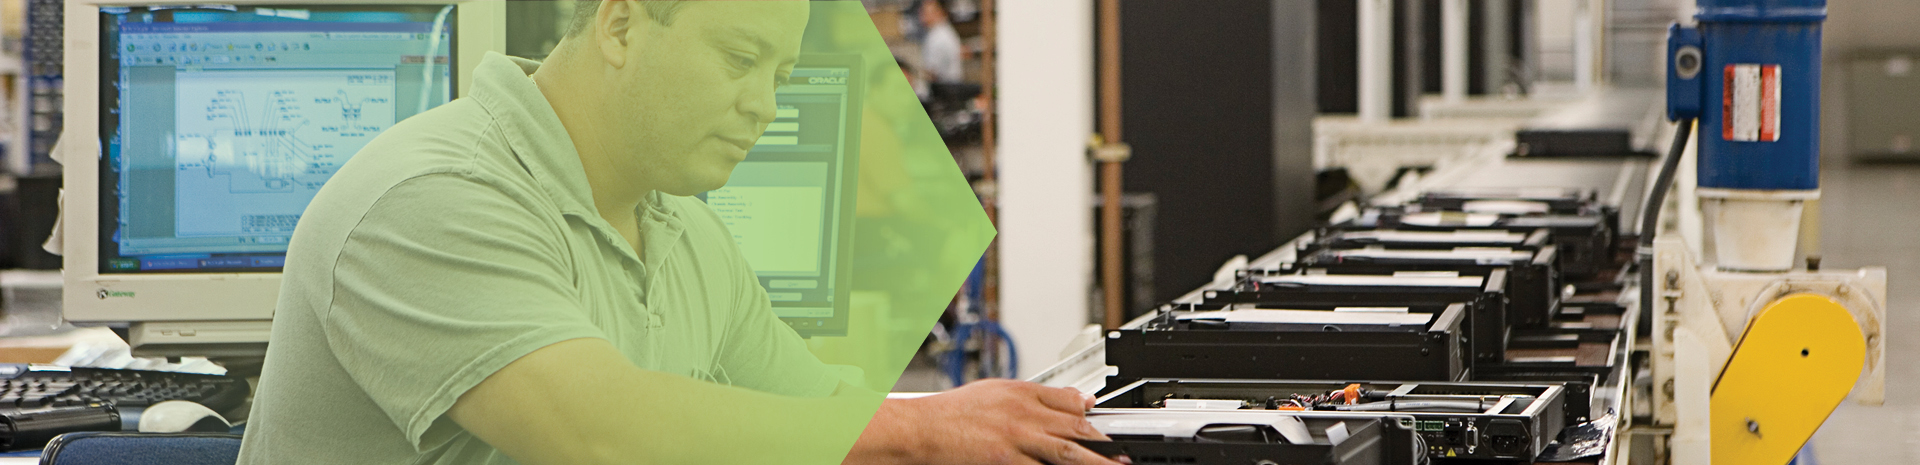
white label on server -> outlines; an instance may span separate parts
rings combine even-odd
[[[1729,141],[1760,142],[1774,142],[1779,140],[1780,110],[1780,65],[1740,64],[1731,64],[1726,66],[1724,75],[1723,138]]]

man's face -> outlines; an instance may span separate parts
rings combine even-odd
[[[627,51],[628,65],[618,70],[608,96],[611,121],[617,121],[609,149],[624,156],[613,164],[667,194],[691,195],[721,187],[776,115],[775,90],[791,74],[808,17],[806,1],[712,1],[687,3],[666,27],[649,19],[636,18],[636,33],[643,36]]]

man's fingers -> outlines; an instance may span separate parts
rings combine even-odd
[[[1072,414],[1053,412],[1049,412],[1033,419],[1045,432],[1053,436],[1068,439],[1077,439],[1107,441],[1112,440],[1098,431],[1081,414]]]
[[[1121,465],[1116,460],[1099,455],[1072,441],[1055,438],[1043,438],[1020,445],[1022,450],[1035,459],[1053,465]]]
[[[1023,451],[1021,452],[1023,453],[1014,455],[1011,459],[1002,465],[1050,465],[1039,458],[1030,456]]]
[[[1080,421],[1080,428],[1082,428],[1088,433],[1086,437],[1081,438],[1083,439],[1106,441],[1112,441],[1112,439],[1092,426],[1092,424],[1083,418]]]
[[[1078,390],[1067,388],[1049,388],[1043,387],[1038,390],[1037,395],[1042,404],[1054,410],[1076,414],[1083,414],[1087,409],[1087,402]]]

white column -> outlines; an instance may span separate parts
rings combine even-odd
[[[1094,126],[1094,9],[1092,0],[998,1],[998,161],[1000,317],[1018,350],[1021,378],[1048,367],[1087,322],[1093,274],[1093,174],[1085,153],[1087,138]]]
[[[1464,100],[1468,92],[1468,44],[1469,0],[1444,0],[1442,4],[1442,79],[1443,95],[1446,101],[1455,102]]]
[[[1483,60],[1483,68],[1475,71],[1475,79],[1481,79],[1490,94],[1503,94],[1509,81],[1509,74],[1514,63],[1511,57],[1513,27],[1511,11],[1511,0],[1475,0],[1481,4],[1484,12],[1481,23],[1474,25],[1477,29],[1473,33],[1483,38],[1480,50]]]
[[[1359,69],[1358,104],[1359,116],[1362,121],[1377,122],[1385,121],[1391,118],[1392,102],[1393,0],[1357,0],[1358,4],[1358,65]]]
[[[1596,19],[1598,13],[1595,9],[1594,0],[1576,0],[1573,23],[1574,73],[1576,87],[1582,94],[1593,89],[1597,81],[1598,62],[1597,57],[1598,37]]]

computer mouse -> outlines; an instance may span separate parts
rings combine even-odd
[[[153,404],[142,412],[138,421],[138,431],[146,433],[210,432],[223,433],[230,431],[232,425],[216,412],[205,406],[195,402],[180,400],[171,400]]]

